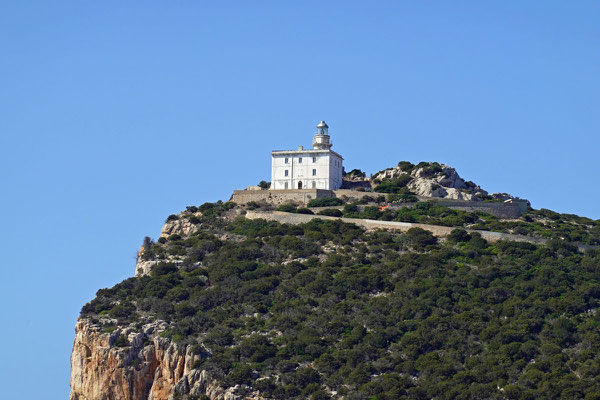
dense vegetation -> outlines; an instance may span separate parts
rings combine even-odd
[[[471,399],[600,398],[600,315],[597,311],[600,299],[600,254],[593,249],[581,254],[573,245],[555,239],[545,246],[511,242],[488,243],[476,234],[457,229],[443,242],[426,231],[414,228],[405,234],[366,231],[354,225],[335,221],[314,220],[304,225],[283,225],[262,220],[232,219],[232,203],[215,203],[191,208],[179,217],[195,222],[200,229],[188,237],[172,236],[155,243],[146,239],[145,257],[164,260],[147,276],[128,279],[112,288],[99,290],[96,298],[82,308],[82,315],[103,324],[107,332],[119,324],[161,319],[170,323],[170,329],[162,334],[174,341],[192,344],[202,359],[195,367],[208,370],[226,386],[244,383],[272,398],[421,399]],[[115,345],[128,346],[122,341]]]
[[[316,214],[340,217],[419,223],[517,234],[549,239],[558,239],[590,245],[600,245],[600,221],[578,216],[571,214],[560,214],[550,210],[544,209],[537,210],[531,209],[518,220],[503,220],[494,216],[481,211],[470,212],[465,210],[453,209],[431,202],[419,202],[415,195],[391,193],[390,194],[373,196],[367,195],[357,202],[344,204],[341,210],[334,209],[322,210]],[[275,209],[283,212],[314,214],[309,208],[298,208],[290,204],[284,204]],[[334,202],[327,198],[315,200],[327,200],[316,203],[320,206],[340,206],[342,201],[334,197]]]
[[[406,222],[413,222],[429,224],[518,234],[546,238],[552,238],[593,245],[600,245],[600,221],[569,214],[560,214],[547,209],[535,210],[530,210],[518,220],[502,220],[494,216],[480,211],[472,212],[452,209],[439,205],[434,202],[420,202],[411,207],[389,208],[381,209],[377,206],[360,207],[355,204],[347,204],[342,212],[344,217]]]

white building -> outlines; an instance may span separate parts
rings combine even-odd
[[[276,150],[271,153],[272,159],[271,190],[300,189],[324,189],[333,190],[338,189],[342,186],[343,156],[331,150],[332,145],[328,131],[328,125],[322,120],[317,126],[317,131],[314,136],[312,149],[305,150],[300,145],[297,150]]]

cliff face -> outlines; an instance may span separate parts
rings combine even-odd
[[[71,389],[70,400],[140,400],[144,399],[157,400],[206,395],[213,400],[229,400],[239,398],[232,388],[225,390],[216,385],[207,372],[193,369],[194,363],[201,356],[193,354],[191,346],[181,346],[157,335],[168,326],[163,322],[148,324],[139,329],[130,326],[116,329],[109,333],[102,332],[101,327],[87,319],[77,321],[76,332],[71,359]]]

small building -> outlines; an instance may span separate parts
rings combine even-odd
[[[296,150],[275,150],[271,152],[272,165],[270,190],[309,189],[317,189],[336,190],[342,186],[343,164],[343,156],[331,150],[332,145],[328,131],[328,125],[322,120],[317,126],[317,130],[312,143],[313,148],[305,150],[302,145]]]

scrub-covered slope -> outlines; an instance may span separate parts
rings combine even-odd
[[[595,249],[581,254],[574,245],[554,239],[544,246],[512,242],[491,243],[458,229],[444,241],[418,228],[405,233],[369,232],[349,223],[316,220],[304,225],[285,225],[259,220],[245,220],[243,207],[219,202],[192,208],[168,219],[168,232],[157,242],[147,239],[139,257],[148,268],[112,288],[98,291],[96,298],[82,308],[72,360],[72,399],[260,398],[291,399],[508,398],[598,398],[600,394],[600,316],[597,312],[600,296],[600,255]]]

